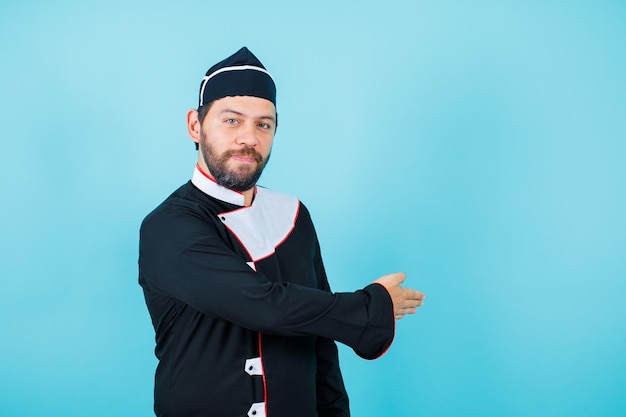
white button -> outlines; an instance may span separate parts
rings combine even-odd
[[[247,414],[250,417],[264,417],[266,416],[265,411],[265,404],[266,403],[263,402],[259,403],[253,403]]]
[[[245,365],[245,372],[252,376],[261,375],[263,375],[263,370],[260,357],[256,357],[258,358],[247,359]]]

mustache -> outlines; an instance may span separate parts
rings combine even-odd
[[[241,156],[254,157],[256,161],[257,162],[261,162],[263,159],[262,155],[255,150],[251,147],[248,147],[236,150],[231,150],[224,152],[223,157],[228,158],[234,156]]]

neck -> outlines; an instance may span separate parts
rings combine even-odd
[[[254,197],[254,187],[251,189],[247,190],[243,192],[242,193],[244,197],[244,206],[250,206]]]

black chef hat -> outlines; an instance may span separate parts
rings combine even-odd
[[[199,107],[218,99],[229,96],[252,96],[266,99],[276,105],[276,88],[272,77],[261,63],[247,48],[243,47],[234,54],[211,67],[207,72],[201,83],[199,97]]]

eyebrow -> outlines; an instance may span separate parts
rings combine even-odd
[[[244,117],[247,115],[243,113],[235,110],[229,109],[225,109],[220,112],[220,116],[226,113],[231,113]],[[274,122],[275,122],[275,117],[273,116],[268,115],[265,115],[257,117],[259,119],[263,119],[270,120]]]

